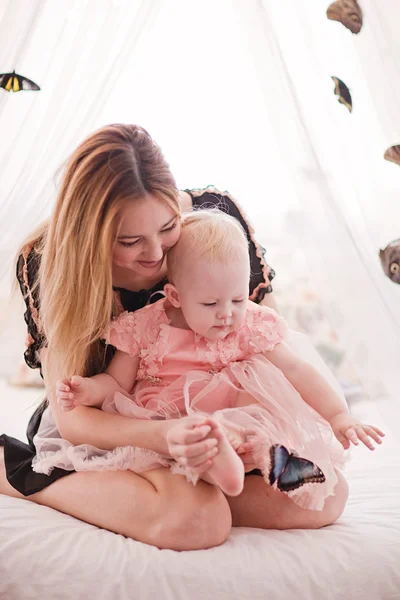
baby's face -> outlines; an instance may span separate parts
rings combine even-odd
[[[243,324],[247,306],[250,272],[248,253],[241,253],[230,265],[221,263],[211,264],[205,259],[197,259],[188,271],[180,277],[178,289],[181,310],[188,326],[198,334],[211,340],[219,340],[224,338]]]

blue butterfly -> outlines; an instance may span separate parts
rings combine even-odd
[[[297,489],[306,483],[321,483],[325,481],[325,476],[321,469],[311,461],[299,457],[297,453],[293,451],[289,452],[283,445],[277,444],[270,447],[271,467],[269,477],[271,487],[277,480],[277,486],[279,490],[286,492]]]

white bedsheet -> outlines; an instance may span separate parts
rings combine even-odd
[[[77,600],[91,598],[98,600],[198,600],[205,598],[215,600],[251,599],[274,600],[391,600],[400,599],[400,455],[398,442],[389,435],[383,446],[373,453],[361,447],[355,450],[347,472],[351,489],[349,501],[344,514],[335,525],[316,531],[266,531],[244,528],[234,529],[224,546],[204,551],[186,552],[162,551],[97,528],[55,511],[26,501],[0,496],[0,599],[5,600]]]

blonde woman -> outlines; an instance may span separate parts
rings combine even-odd
[[[219,206],[240,220],[249,238],[252,276],[249,297],[257,302],[270,301],[272,270],[266,265],[260,248],[252,238],[251,230],[230,196],[211,189],[179,193],[172,175],[159,148],[143,128],[132,125],[112,125],[95,132],[78,147],[68,162],[59,195],[50,222],[24,246],[18,261],[17,276],[27,305],[28,345],[25,357],[29,366],[42,369],[48,399],[34,414],[28,426],[28,445],[3,434],[0,442],[0,493],[46,505],[92,524],[158,547],[179,550],[206,548],[223,543],[233,525],[274,528],[322,526],[333,521],[339,515],[323,513],[319,522],[309,521],[307,512],[272,490],[267,490],[261,477],[249,475],[241,496],[227,499],[217,487],[201,481],[194,488],[183,476],[173,475],[165,466],[140,474],[129,472],[73,472],[56,469],[49,476],[32,472],[33,436],[45,434],[46,428],[56,429],[60,438],[77,445],[87,444],[106,449],[124,445],[140,446],[196,467],[200,473],[212,461],[213,449],[206,438],[213,424],[197,417],[188,417],[177,422],[143,421],[103,412],[92,407],[80,406],[70,412],[62,412],[54,392],[56,381],[72,373],[88,376],[104,371],[113,356],[100,339],[112,315],[117,315],[123,310],[133,311],[157,300],[166,280],[165,255],[180,237],[180,211],[200,206]],[[246,470],[253,468],[243,456]]]

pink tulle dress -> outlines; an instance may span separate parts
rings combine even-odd
[[[189,330],[172,327],[165,310],[167,300],[163,299],[134,313],[124,312],[111,322],[106,335],[106,341],[132,357],[140,357],[136,384],[130,394],[117,393],[104,401],[102,410],[138,419],[176,419],[187,415],[202,414],[211,415],[229,431],[235,431],[244,440],[243,429],[252,430],[246,440],[251,442],[254,460],[268,483],[271,470],[271,447],[279,445],[317,465],[323,472],[326,481],[308,483],[288,492],[293,501],[304,508],[322,510],[326,496],[332,495],[337,481],[336,469],[344,462],[344,450],[333,435],[330,425],[305,402],[279,369],[268,360],[268,353],[285,340],[289,331],[286,322],[272,309],[249,302],[244,323],[240,328],[220,341],[211,341]],[[194,483],[198,480],[191,472],[175,462],[152,451],[136,447],[121,447],[109,452],[87,445],[75,446],[60,438],[50,438],[43,429],[35,438],[37,453],[33,468],[37,472],[48,473],[55,467],[71,470],[131,470],[139,473],[162,465],[170,467],[174,473],[183,474]],[[249,406],[240,406],[249,402],[250,395],[255,401]]]

